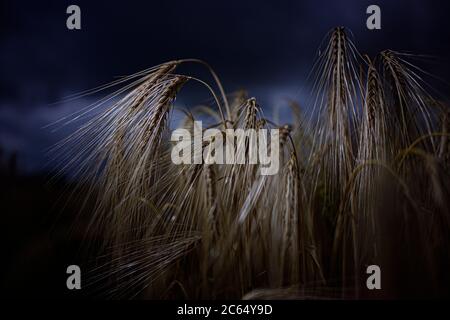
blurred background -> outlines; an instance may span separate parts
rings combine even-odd
[[[0,174],[3,260],[1,276],[2,285],[9,296],[50,297],[77,297],[76,293],[68,292],[65,285],[67,264],[80,264],[83,217],[78,231],[73,228],[74,217],[79,213],[79,201],[67,197],[72,182],[62,179],[50,183],[52,167],[47,150],[74,129],[72,125],[56,131],[45,126],[100,99],[101,93],[66,102],[61,102],[68,96],[172,59],[197,58],[207,61],[219,75],[227,92],[245,89],[256,98],[268,114],[285,103],[287,98],[294,99],[306,108],[310,90],[308,76],[321,43],[329,30],[336,26],[345,26],[352,32],[354,41],[361,53],[375,54],[384,49],[390,49],[418,54],[419,64],[436,77],[434,85],[443,94],[447,94],[450,77],[450,26],[448,1],[411,0],[407,1],[325,1],[321,0],[281,1],[202,1],[41,1],[0,1]],[[187,108],[211,99],[207,91],[194,86],[181,94],[177,104]],[[371,31],[366,28],[366,8],[372,4],[380,5],[382,29]],[[81,30],[67,30],[66,25],[66,7],[76,3],[81,9]],[[206,77],[202,70],[194,70]]]

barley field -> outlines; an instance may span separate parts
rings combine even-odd
[[[95,251],[90,257],[88,288],[98,296],[110,298],[179,299],[332,299],[397,298],[415,289],[432,296],[448,295],[450,258],[449,109],[442,97],[437,97],[427,81],[428,73],[413,63],[414,55],[386,50],[373,57],[358,51],[357,44],[344,27],[337,27],[327,34],[316,58],[311,61],[311,78],[311,101],[287,101],[291,116],[288,123],[277,123],[274,117],[269,117],[271,106],[260,105],[257,97],[250,96],[245,90],[229,93],[212,67],[202,60],[184,59],[166,62],[73,97],[100,92],[113,87],[113,92],[97,103],[62,120],[89,118],[79,129],[55,146],[61,173],[70,171],[77,177],[78,185],[74,195],[88,194],[79,202],[80,208],[91,206],[86,234],[96,234],[96,241],[85,241],[86,252]],[[203,86],[210,94],[210,103],[181,111],[183,116],[177,126],[193,131],[197,119],[226,134],[225,129],[280,129],[280,171],[274,175],[261,175],[260,164],[174,164],[170,157],[173,144],[170,140],[177,95],[189,89],[188,82]],[[379,293],[366,288],[366,267],[377,264],[382,270],[383,290]],[[210,78],[202,79],[182,71],[185,65],[209,71]]]

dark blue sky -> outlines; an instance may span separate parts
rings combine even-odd
[[[86,99],[69,104],[50,104],[70,94],[113,80],[115,76],[129,74],[170,59],[196,57],[208,61],[222,78],[227,92],[245,87],[265,105],[273,105],[280,99],[289,96],[303,100],[307,85],[305,81],[323,37],[333,26],[344,25],[354,33],[354,40],[361,52],[373,54],[387,48],[437,56],[427,66],[428,70],[449,81],[450,38],[449,3],[445,1],[410,0],[406,1],[300,1],[242,1],[229,0],[225,1],[77,1],[1,1],[0,10],[0,144],[9,151],[18,149],[20,162],[25,170],[34,170],[43,166],[43,151],[61,137],[62,133],[53,133],[41,127],[88,103]],[[80,5],[82,13],[82,31],[70,31],[66,29],[66,7],[71,4]],[[370,31],[366,29],[366,7],[371,4],[378,4],[382,11],[382,30]],[[208,98],[207,92],[194,93],[194,103]]]

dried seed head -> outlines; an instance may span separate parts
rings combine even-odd
[[[144,148],[151,139],[154,141],[159,142],[160,135],[165,127],[167,116],[171,106],[171,103],[175,98],[178,92],[181,88],[188,80],[188,78],[183,76],[175,76],[168,80],[165,87],[159,95],[158,99],[155,105],[149,106],[152,110],[151,109],[150,120],[148,125],[144,131],[144,135],[142,141],[143,142],[142,147]]]
[[[257,128],[257,114],[259,110],[259,107],[256,102],[256,98],[252,97],[252,98],[248,99],[245,105],[245,112],[244,125],[244,129],[253,129]]]
[[[144,81],[139,87],[135,89],[136,98],[134,102],[132,103],[131,108],[134,109],[138,109],[144,106],[145,102],[149,97],[152,92],[152,89],[155,89],[162,81],[166,80],[168,76],[174,71],[178,64],[178,62],[169,62],[164,64],[159,67],[153,72],[148,75],[143,79]]]
[[[380,86],[379,79],[377,71],[372,64],[369,64],[367,90],[366,102],[369,124],[373,129],[375,118],[376,108],[382,107],[382,102],[380,98]]]

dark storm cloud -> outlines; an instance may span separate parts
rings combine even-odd
[[[114,76],[128,74],[171,59],[195,57],[208,61],[223,79],[227,90],[232,91],[244,87],[249,89],[252,95],[261,96],[262,103],[275,104],[274,99],[287,94],[301,99],[305,94],[305,81],[318,47],[324,36],[332,27],[339,25],[347,26],[353,33],[355,42],[362,52],[375,53],[386,48],[436,55],[445,61],[449,55],[450,23],[447,18],[449,4],[445,1],[322,1],[234,1],[38,1],[19,1],[5,1],[1,4],[0,95],[0,107],[1,143],[23,149],[23,145],[32,144],[43,148],[52,142],[52,136],[42,133],[43,122],[60,114],[62,106],[48,104],[60,99],[65,95],[111,81]],[[368,4],[378,4],[382,10],[382,31],[368,31],[365,26],[366,11]],[[80,5],[82,13],[82,31],[70,31],[66,29],[66,9],[69,4]],[[449,74],[448,63],[431,66],[431,71],[443,77]],[[198,93],[195,99],[208,99],[207,93]]]
[[[128,73],[168,60],[183,57],[198,57],[208,61],[229,81],[243,85],[257,81],[271,81],[271,76],[287,76],[286,71],[290,71],[293,77],[306,73],[316,49],[327,31],[334,26],[343,25],[351,29],[355,35],[355,40],[364,51],[374,52],[387,47],[406,50],[417,50],[438,53],[448,50],[448,41],[442,41],[450,36],[450,28],[445,15],[448,4],[443,1],[389,1],[377,2],[382,8],[383,30],[370,32],[365,27],[365,8],[373,1],[250,1],[114,1],[75,1],[82,9],[82,31],[68,31],[65,27],[67,1],[42,2],[12,1],[3,5],[3,26],[1,58],[2,70],[2,82],[15,96],[40,95],[44,98],[73,87],[88,87],[102,81],[109,81],[114,75]]]

